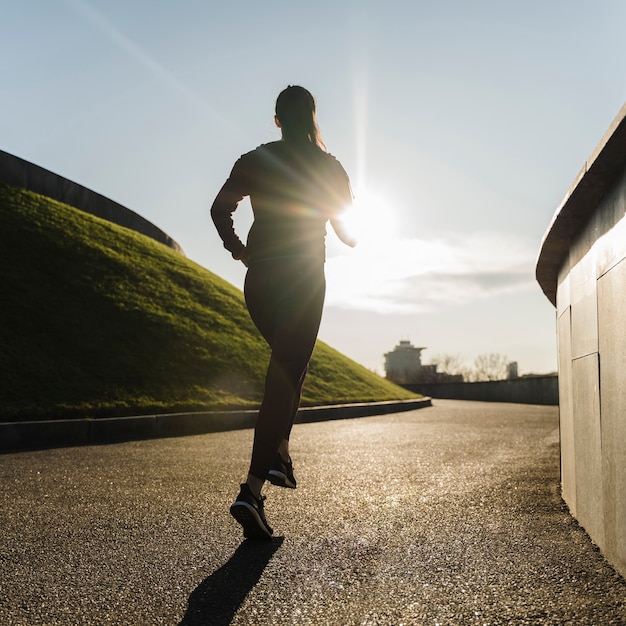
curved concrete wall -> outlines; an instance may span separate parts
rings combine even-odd
[[[536,268],[536,277],[545,294],[556,307],[559,371],[562,493],[571,511],[615,568],[626,576],[626,106],[624,106],[577,178],[556,213],[543,241]]]
[[[548,375],[497,381],[471,382],[416,383],[402,386],[414,392],[434,398],[516,403],[550,405],[558,405],[558,381],[556,375]]]
[[[170,247],[182,254],[185,254],[177,242],[150,222],[127,208],[78,184],[4,151],[0,151],[0,181],[9,184],[29,190],[64,203],[101,218],[145,235]]]

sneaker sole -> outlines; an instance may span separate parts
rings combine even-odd
[[[238,501],[231,505],[230,512],[232,516],[243,528],[245,538],[257,540],[272,540],[272,534],[266,529],[265,525],[256,511],[252,506],[245,502]]]
[[[268,473],[268,479],[270,483],[276,486],[292,489],[296,489],[296,484],[292,482],[285,474],[277,470],[270,470]]]

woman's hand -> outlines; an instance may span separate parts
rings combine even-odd
[[[345,244],[353,248],[357,245],[357,241],[355,237],[353,237],[351,233],[349,233],[344,221],[339,218],[332,218],[330,221],[334,231],[340,240]]]
[[[239,255],[234,257],[236,261],[237,260],[240,261],[247,267],[249,266],[249,261],[247,248],[245,247],[244,247]]]

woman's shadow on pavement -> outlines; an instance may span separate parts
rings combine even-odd
[[[269,541],[255,541],[245,540],[226,563],[203,581],[190,595],[186,613],[179,626],[193,626],[210,624],[216,626],[229,625],[248,594],[258,581],[273,555],[283,543],[284,537],[276,537]]]

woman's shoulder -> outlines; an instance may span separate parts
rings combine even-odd
[[[337,157],[330,153],[324,152],[329,168],[335,173],[339,175],[343,175],[348,176],[343,166]]]
[[[343,168],[338,158],[333,155],[333,154],[328,152],[324,152],[325,155],[329,162],[338,167]]]
[[[280,141],[275,141],[263,144],[262,144],[249,151],[242,154],[238,159],[246,159],[253,158],[268,152],[276,151],[279,147]]]
[[[268,143],[262,144],[253,149],[248,152],[243,154],[239,157],[238,162],[243,165],[257,163],[267,159],[268,156],[275,155],[280,151],[279,141],[276,141]]]
[[[263,162],[267,161],[268,156],[274,154],[276,149],[272,145],[279,142],[270,142],[272,143],[263,144],[258,146],[252,150],[241,155],[235,162],[234,169],[238,172],[244,171],[245,172],[258,168]]]
[[[280,151],[282,147],[283,142],[279,141],[274,141],[266,143],[257,146],[253,151],[252,149],[251,153],[258,154],[272,153]]]

